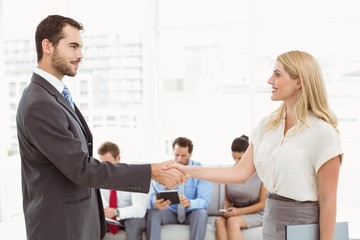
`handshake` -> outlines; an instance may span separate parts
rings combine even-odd
[[[186,173],[185,169],[186,167],[185,166],[175,162],[174,160],[170,160],[164,162],[151,164],[151,171],[152,173],[151,178],[159,183],[163,185],[168,189],[173,189],[179,185],[187,181],[187,180],[190,176]]]

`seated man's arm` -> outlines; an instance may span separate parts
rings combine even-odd
[[[165,190],[164,186],[160,185],[159,183],[154,180],[152,180],[151,183],[151,188],[149,193],[149,197],[150,205],[149,207],[155,209],[157,208],[156,205],[155,201],[157,200],[156,196],[156,192]]]
[[[196,193],[196,198],[193,199],[189,198],[190,204],[189,210],[190,209],[204,209],[208,208],[210,200],[211,192],[212,188],[212,184],[210,182],[202,180],[198,180],[196,190],[195,190],[197,194]]]
[[[133,218],[142,218],[145,216],[147,208],[149,204],[149,194],[139,193],[131,193],[131,205],[124,207],[117,208],[119,209],[120,215],[119,220]]]

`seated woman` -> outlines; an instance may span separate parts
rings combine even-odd
[[[225,185],[225,196],[224,209],[221,216],[218,217],[215,222],[216,230],[216,239],[219,240],[232,239],[241,240],[242,239],[241,229],[261,226],[263,221],[263,210],[265,206],[266,196],[266,190],[256,172],[255,172],[245,184],[229,184]],[[249,144],[247,135],[242,135],[242,136],[234,140],[231,147],[233,159],[234,159],[237,165]]]

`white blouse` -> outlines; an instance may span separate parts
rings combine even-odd
[[[342,158],[343,153],[340,144],[340,140],[338,132],[331,125],[315,116],[309,112],[306,126],[300,130],[296,130],[294,127],[288,130],[284,137],[285,115],[280,125],[277,128],[268,130],[264,127],[269,120],[269,117],[264,118],[254,130],[251,136],[251,142],[254,147],[254,162],[256,170],[265,187],[269,192],[300,201],[318,201],[317,188],[317,173],[320,168],[325,162],[338,155]]]

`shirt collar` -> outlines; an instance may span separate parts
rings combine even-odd
[[[61,80],[60,80],[54,76],[47,72],[37,67],[35,68],[34,68],[33,72],[38,75],[42,77],[46,80],[52,85],[53,85],[61,94],[64,88],[64,85]]]
[[[313,113],[312,111],[308,111],[307,119],[307,123],[306,123],[308,127],[311,127],[313,125],[317,118]]]
[[[313,125],[317,118],[313,113],[313,112],[309,110],[307,114],[307,116],[306,123],[305,123],[307,127],[311,127]],[[283,126],[285,126],[285,122],[286,112],[284,112],[282,116],[282,120]]]

